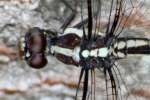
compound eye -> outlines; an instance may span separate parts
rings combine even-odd
[[[47,64],[47,60],[44,53],[45,53],[47,42],[46,36],[43,31],[38,28],[33,28],[29,30],[25,35],[26,36],[21,36],[19,40],[18,46],[19,56],[20,59],[23,60],[27,61],[28,65],[31,67],[35,68],[39,69],[37,68],[42,68]]]
[[[45,35],[41,30],[37,28],[34,28],[30,30],[29,33],[26,34],[27,40],[28,42],[27,43],[29,51],[35,53],[40,53],[45,51],[47,42],[46,40],[46,36]]]
[[[30,57],[27,61],[30,66],[30,67],[35,68],[37,69],[42,68],[45,66],[46,66],[47,62],[47,60],[44,54],[40,53],[36,54],[34,54],[30,56]]]

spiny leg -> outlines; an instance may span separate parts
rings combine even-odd
[[[107,77],[107,73],[105,67],[104,69],[104,74],[106,86],[106,90],[107,100],[108,100],[108,90]]]
[[[69,2],[65,0],[61,0],[61,3],[62,1],[65,5],[66,6],[74,12],[76,12],[76,10],[68,3]],[[77,1],[75,0],[76,2],[77,4]],[[76,5],[76,4],[75,3],[75,5]]]
[[[91,93],[90,91],[91,96],[91,100],[93,100],[94,97],[94,100],[95,100],[95,69],[92,69],[90,70],[91,74]]]
[[[116,82],[117,82],[119,86],[117,87],[120,91],[120,94],[121,96],[119,96],[120,99],[118,100],[122,100],[122,97],[120,84],[121,84],[119,80],[118,74],[117,73],[114,67],[112,67],[112,69],[114,73],[116,78]],[[118,69],[118,71],[119,71],[119,70]],[[119,74],[119,76],[120,76],[120,75]]]
[[[88,88],[88,83],[89,73],[89,69],[85,69],[85,73],[84,82],[83,91],[83,95],[82,100],[86,100]]]
[[[114,75],[113,75],[111,67],[112,69],[113,67],[113,63],[114,62],[110,61],[110,59],[105,59],[104,64],[104,73],[106,86],[107,100],[109,100],[109,97],[107,97],[111,94],[108,94],[108,85],[107,81],[108,83],[107,76],[108,74],[109,78],[109,79],[111,83],[112,92],[111,96],[112,94],[112,99],[115,100],[117,100],[117,95],[118,97],[117,93],[116,84],[116,80],[114,79]]]
[[[80,73],[78,85],[78,88],[77,88],[75,100],[77,100],[77,96],[80,84],[84,73],[85,73],[84,79],[83,92],[82,100],[86,100],[88,88],[88,81],[89,73],[89,69],[86,69],[82,68]]]
[[[85,21],[84,20],[83,15],[83,1],[81,0],[81,2],[80,6],[81,12],[80,11],[81,15],[81,22]],[[86,39],[87,39],[85,31],[85,27],[84,24],[82,28],[83,30],[83,38]],[[88,18],[87,21],[88,23]]]
[[[72,12],[72,14],[67,18],[66,18],[65,22],[61,27],[62,30],[63,28],[63,32],[65,30],[74,19],[76,15],[76,12]]]
[[[92,70],[90,70],[91,74],[91,91],[90,92],[91,96],[91,100],[92,100],[93,94],[93,74]]]
[[[116,70],[114,69],[115,67],[118,72],[118,75],[119,75],[121,80],[125,86],[125,87],[127,90],[128,91],[129,91],[125,82],[120,71],[118,67],[114,62],[113,64],[114,68],[113,66],[114,71]],[[122,96],[121,95],[121,100],[122,100]],[[120,89],[121,91],[121,86]],[[117,79],[118,78],[119,78],[118,76]],[[116,73],[116,72],[115,71],[115,73]],[[120,92],[120,94],[121,94],[121,93]]]
[[[84,69],[82,68],[80,73],[78,85],[76,92],[76,95],[75,100],[77,100],[77,96],[79,89],[82,78],[84,73]]]
[[[91,0],[87,0],[88,8],[88,38],[90,41],[92,34],[93,23],[92,14],[92,6],[91,2],[92,4]]]
[[[93,79],[94,83],[94,100],[95,100],[95,96],[96,88],[96,84],[95,80],[96,82],[95,76],[96,78],[95,73],[95,68],[93,71],[94,77],[94,81]]]
[[[113,100],[117,100],[117,97],[118,93],[117,95],[116,83],[111,69],[109,67],[107,70],[111,81],[112,89],[112,96]]]
[[[77,9],[75,9],[65,0],[60,1],[63,2],[65,5],[66,6],[70,9],[71,9],[72,12],[70,16],[65,19],[65,23],[61,26],[61,29],[63,29],[63,31],[67,28],[70,23],[75,19],[77,11],[75,10]],[[77,0],[75,3],[75,8],[77,4]]]
[[[118,68],[117,65],[115,64],[115,60],[114,59],[107,59],[107,61],[111,64],[112,67],[111,68],[112,68],[112,70],[110,69],[111,70],[111,73],[113,77],[115,76],[116,77],[116,80],[113,78],[115,82],[116,85],[116,81],[118,83],[119,86],[117,88],[116,90],[119,89],[121,90],[121,88],[119,84],[120,84],[119,77],[118,77],[118,74],[119,74],[120,77],[123,83],[124,81]],[[121,95],[121,91],[120,91],[121,99],[118,100],[122,100],[122,95]],[[113,70],[114,73],[114,75],[113,75],[112,70]],[[115,68],[117,69],[117,72],[116,72]],[[118,90],[117,93],[118,93]],[[118,74],[117,73],[118,72]],[[118,94],[117,95],[118,95]],[[118,96],[117,97],[118,97]]]
[[[74,27],[79,29],[84,27],[83,26],[87,24],[88,22],[88,18],[85,19],[73,26]]]

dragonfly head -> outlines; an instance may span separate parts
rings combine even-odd
[[[27,62],[30,67],[36,68],[40,68],[44,67],[47,63],[47,60],[45,55],[46,47],[47,43],[46,36],[43,32],[43,31],[38,28],[35,28],[37,27],[31,29],[24,35],[26,36],[21,36],[20,40],[19,41],[19,54],[20,58],[26,60],[24,61],[28,61]]]

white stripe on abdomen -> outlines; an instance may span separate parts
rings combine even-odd
[[[129,39],[127,40],[121,40],[115,43],[113,47],[112,48],[112,54],[116,57],[123,58],[127,56],[136,56],[134,55],[138,56],[141,55],[139,56],[144,55],[146,54],[139,54],[137,53],[136,55],[136,51],[135,49],[135,54],[128,54],[127,52],[129,49],[136,48],[144,46],[149,46],[149,40],[139,39]]]

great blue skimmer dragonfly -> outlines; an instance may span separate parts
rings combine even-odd
[[[96,83],[95,75],[95,71],[99,69],[99,73],[103,73],[105,80],[105,88],[103,96],[104,96],[103,100],[122,100],[127,99],[134,100],[138,100],[138,97],[134,96],[130,99],[129,95],[124,96],[124,92],[129,92],[128,85],[127,87],[126,82],[122,76],[122,74],[119,69],[117,62],[121,60],[130,58],[132,56],[150,55],[150,39],[148,38],[134,37],[134,35],[129,36],[128,30],[130,30],[130,26],[140,27],[146,18],[142,19],[144,14],[145,16],[148,9],[146,6],[146,0],[76,0],[75,7],[76,8],[72,8],[65,0],[61,0],[68,6],[68,9],[71,9],[73,13],[65,22],[60,29],[61,31],[56,33],[50,30],[46,30],[38,28],[34,28],[30,29],[20,41],[20,53],[31,67],[36,68],[42,68],[48,63],[46,58],[46,54],[48,53],[55,57],[60,61],[68,65],[73,65],[80,68],[81,70],[79,79],[78,86],[75,97],[75,100],[81,99],[84,100],[96,100],[96,85],[101,85],[101,83]],[[72,26],[69,25],[78,13],[80,17],[80,22]],[[83,89],[83,92],[81,96],[79,93],[80,85]],[[148,15],[144,17],[149,17]]]

